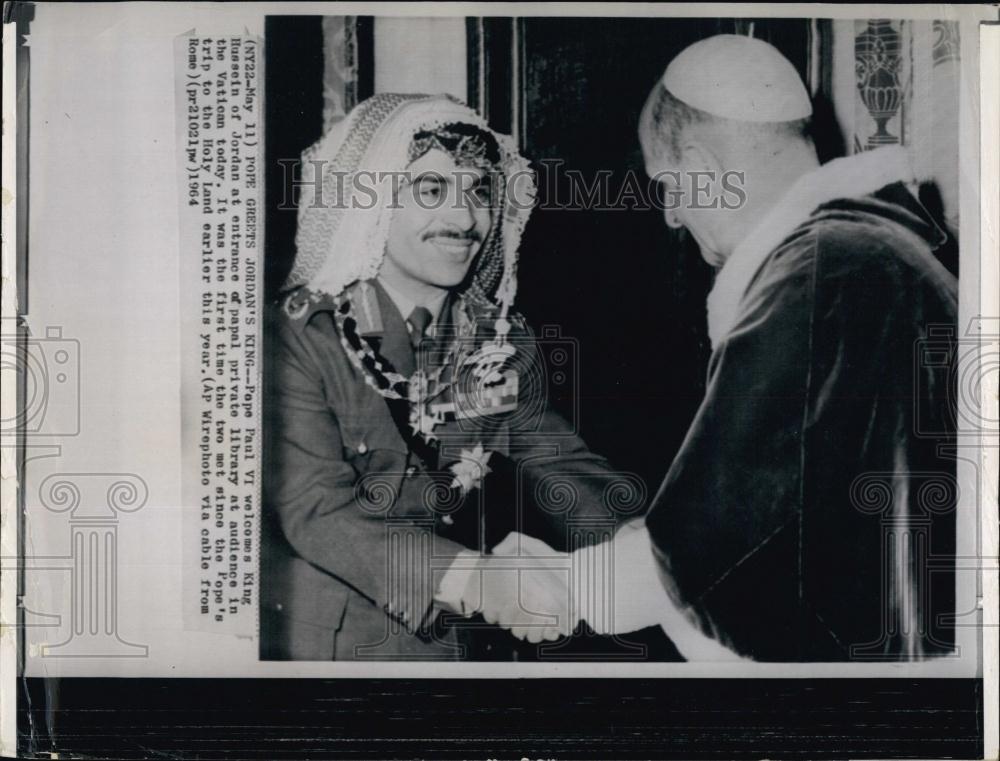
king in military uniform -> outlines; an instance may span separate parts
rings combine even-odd
[[[617,477],[604,459],[590,452],[568,423],[548,408],[539,350],[523,319],[513,311],[519,241],[535,195],[532,175],[510,138],[491,132],[477,114],[449,97],[381,94],[364,101],[303,156],[304,192],[300,201],[295,263],[270,323],[269,412],[267,500],[274,526],[264,547],[263,657],[302,660],[470,658],[469,638],[461,625],[475,614],[533,643],[570,633],[567,567],[535,558],[530,568],[517,568],[516,556],[490,553],[511,531],[543,540],[560,552],[612,533],[618,513],[604,501]],[[629,512],[642,509],[642,490],[636,488]]]

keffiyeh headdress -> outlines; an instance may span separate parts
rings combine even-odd
[[[385,93],[367,99],[302,155],[302,195],[299,203],[295,263],[284,287],[307,285],[311,291],[335,296],[358,280],[373,278],[381,267],[390,226],[393,185],[415,155],[439,145],[435,133],[450,125],[470,125],[493,135],[499,148],[500,197],[494,205],[492,229],[480,249],[465,295],[499,305],[505,315],[516,293],[516,271],[519,243],[535,197],[534,178],[511,138],[491,132],[480,115],[451,97]],[[469,152],[474,163],[481,163],[474,142],[444,132],[444,140],[461,152]],[[363,172],[365,191],[357,195],[355,180]],[[372,204],[368,187],[377,193],[377,202]]]

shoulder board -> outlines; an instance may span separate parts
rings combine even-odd
[[[294,322],[307,323],[310,316],[318,311],[334,309],[333,299],[324,293],[313,291],[304,285],[287,294],[281,301],[281,311]]]

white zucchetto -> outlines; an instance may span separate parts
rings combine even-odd
[[[784,122],[808,118],[812,113],[810,98],[796,69],[775,47],[761,40],[739,35],[723,34],[701,40],[684,49],[668,66],[661,80],[662,84],[674,97],[690,106],[716,116],[746,122]]]

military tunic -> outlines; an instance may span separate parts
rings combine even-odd
[[[410,445],[388,405],[349,357],[336,324],[334,299],[299,288],[270,314],[271,358],[268,374],[267,502],[272,524],[265,537],[264,581],[265,657],[288,659],[350,659],[463,658],[465,653],[433,603],[435,591],[450,563],[462,549],[487,549],[512,530],[541,537],[560,550],[583,540],[573,538],[574,526],[612,529],[617,516],[603,496],[615,476],[606,460],[588,451],[569,423],[549,409],[535,341],[521,319],[513,316],[510,343],[517,352],[508,365],[519,369],[519,386],[515,409],[448,421],[435,428],[438,461]],[[382,289],[362,282],[352,290],[359,334],[401,368],[411,349],[402,317]],[[493,453],[487,463],[492,472],[465,500],[456,500],[447,464],[478,445]],[[449,312],[453,325],[471,319],[471,331],[462,344],[465,355],[493,339],[497,309],[455,300]],[[569,505],[559,494],[567,483],[575,496]],[[367,286],[379,296],[366,302],[359,291]]]

